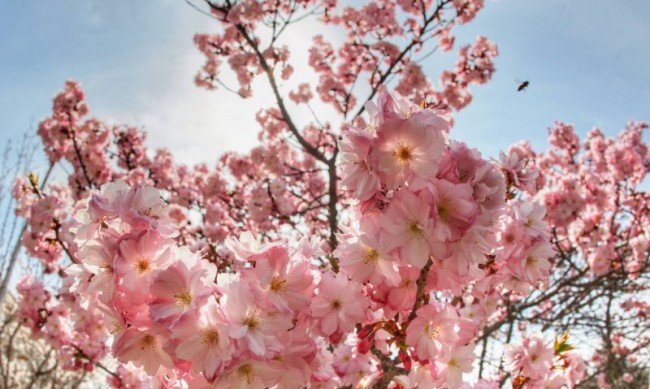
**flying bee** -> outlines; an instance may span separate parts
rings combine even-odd
[[[529,85],[530,84],[528,80],[524,80],[526,81],[521,82],[517,89],[518,92],[525,91]]]

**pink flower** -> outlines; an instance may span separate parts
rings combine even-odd
[[[254,261],[258,258],[265,255],[266,251],[267,251],[282,244],[279,242],[264,244],[257,240],[255,236],[250,232],[246,231],[239,236],[239,239],[230,236],[226,241],[225,244],[228,249],[234,253],[236,258],[241,261]]]
[[[142,331],[134,327],[125,330],[116,340],[113,347],[113,354],[121,361],[126,362],[131,361],[137,366],[141,366],[147,374],[154,375],[160,366],[171,368],[174,366],[171,358],[163,349],[165,338],[156,332],[150,331]]]
[[[399,248],[399,256],[404,264],[408,263],[420,268],[424,267],[432,251],[431,247],[435,239],[444,242],[440,237],[435,236],[432,222],[429,216],[429,206],[426,200],[427,193],[422,191],[419,196],[407,190],[400,190],[392,199],[386,211],[379,218],[379,223],[384,231],[383,237],[391,246]]]
[[[66,269],[66,274],[74,275],[79,280],[78,293],[99,294],[101,299],[106,303],[112,297],[115,281],[115,272],[114,265],[117,249],[117,243],[109,239],[98,241],[102,244],[89,244],[82,247],[78,253],[78,258],[83,262],[80,264],[74,264]]]
[[[300,83],[296,91],[289,91],[289,98],[297,104],[308,103],[312,99],[313,95],[311,91],[308,83]]]
[[[298,323],[295,328],[289,331],[285,331],[278,334],[278,338],[284,346],[280,353],[270,361],[271,368],[282,373],[279,378],[278,388],[296,389],[300,389],[305,387],[317,365],[315,360],[317,353],[317,346],[314,340],[310,336],[304,323]]]
[[[538,381],[529,381],[526,385],[534,388],[547,389],[562,389],[567,387],[566,385],[567,383],[565,378],[561,372],[555,371],[548,374],[543,377]]]
[[[417,281],[420,275],[420,271],[416,268],[408,266],[400,266],[399,271],[401,279],[399,286],[395,288],[390,288],[387,300],[388,305],[397,312],[410,310],[413,306],[417,291]]]
[[[494,210],[502,207],[506,198],[506,184],[502,173],[498,170],[496,166],[492,164],[486,164],[477,170],[475,177],[471,182],[473,189],[473,195],[474,199],[481,208],[487,210]]]
[[[110,312],[119,317],[120,326],[125,328],[129,325],[135,326],[139,328],[152,328],[152,323],[149,312],[149,307],[146,303],[148,296],[148,289],[145,293],[137,294],[130,290],[116,288],[110,301],[111,306],[115,312]]]
[[[497,233],[497,244],[498,242],[497,260],[504,261],[511,257],[521,257],[525,249],[526,238],[525,231],[525,227],[521,221],[512,219],[511,217],[503,217],[500,224],[500,229]]]
[[[367,298],[362,294],[362,285],[353,281],[348,281],[346,277],[342,274],[334,275],[327,273],[323,275],[318,287],[318,292],[312,301],[311,308],[312,317],[318,321],[318,329],[323,335],[328,336],[337,333],[347,333],[353,330],[355,324],[363,322],[366,316],[366,311],[369,305]]]
[[[93,221],[98,222],[109,219],[113,219],[118,216],[123,199],[129,190],[129,186],[122,180],[103,185],[100,192],[92,195],[89,202],[88,213],[90,214]]]
[[[584,378],[586,371],[586,365],[584,360],[578,351],[574,350],[568,350],[561,354],[565,366],[564,373],[569,388],[573,388],[577,384]]]
[[[598,387],[600,389],[610,389],[612,388],[609,384],[607,380],[607,375],[604,373],[599,373],[597,377],[597,381]]]
[[[260,307],[253,293],[245,283],[234,281],[224,287],[224,296],[226,301],[223,305],[225,314],[227,318],[230,336],[240,342],[255,355],[262,357],[269,357],[278,351],[281,347],[275,335],[279,332],[291,328],[291,318],[286,315],[267,312]]]
[[[218,378],[214,385],[215,388],[232,389],[241,389],[245,388],[256,389],[262,389],[274,387],[282,373],[271,368],[266,362],[260,361],[254,359],[246,358],[230,367],[225,373]]]
[[[445,348],[450,347],[457,341],[458,335],[455,330],[455,326],[457,315],[455,311],[449,307],[443,307],[436,305],[425,305],[417,310],[416,314],[416,318],[411,321],[407,329],[406,336],[406,343],[410,346],[414,347],[417,355],[420,360],[433,360],[441,354]]]
[[[439,373],[441,377],[446,377],[446,383],[449,389],[453,389],[460,388],[463,383],[463,373],[470,373],[472,370],[472,363],[474,359],[474,344],[470,344],[459,347],[454,347],[443,355],[440,361],[436,362],[439,368]]]
[[[542,241],[535,244],[530,248],[528,250],[523,261],[521,263],[521,275],[532,284],[536,284],[540,280],[544,279],[551,269],[551,264],[549,260],[555,253],[550,243],[546,241]]]
[[[507,350],[505,355],[505,359],[510,372],[516,372],[521,371],[521,374],[532,379],[539,379],[550,371],[553,365],[554,352],[551,348],[547,347],[544,341],[541,337],[535,335],[530,337],[524,338],[521,345],[510,345]]]
[[[196,307],[201,306],[211,295],[213,291],[212,285],[216,276],[216,269],[185,248],[172,247],[173,265],[158,273],[150,288],[151,297],[148,302],[152,319],[160,323],[169,324],[187,312],[192,314]]]
[[[478,12],[484,5],[484,0],[453,0],[453,4],[457,11],[460,23],[466,23],[470,21],[475,17]]]
[[[409,118],[390,119],[383,122],[377,130],[377,137],[371,157],[372,163],[381,179],[389,189],[395,188],[408,182],[412,183],[416,180],[425,180],[434,176],[437,172],[445,141],[443,133],[448,127],[448,122],[431,111],[422,111],[414,114]]]
[[[457,277],[462,277],[467,275],[478,264],[484,264],[486,261],[486,255],[491,253],[493,245],[492,239],[492,230],[476,224],[470,228],[460,240],[454,245],[449,257],[443,260],[443,266],[445,271],[450,272]]]
[[[634,376],[628,372],[626,372],[625,374],[624,372],[623,378],[622,376],[623,381],[629,384],[631,384],[634,380]]]
[[[115,371],[119,378],[110,376],[108,379],[109,383],[116,387],[122,385],[127,388],[138,388],[143,386],[148,381],[148,377],[144,371],[139,367],[130,362],[128,363],[119,363]]]
[[[308,306],[313,291],[313,277],[310,271],[309,261],[290,259],[286,249],[281,247],[276,247],[267,251],[264,255],[257,258],[255,267],[245,274],[245,279],[254,282],[258,282],[261,289],[260,298],[267,299],[279,312],[300,312]]]
[[[521,151],[521,149],[512,147],[508,150],[508,154],[500,153],[499,158],[499,165],[506,177],[508,183],[519,189],[531,192],[535,192],[535,184],[539,173],[534,167],[530,167],[529,163],[531,156]]]
[[[354,383],[357,381],[359,377],[365,375],[364,373],[368,373],[371,362],[367,354],[361,354],[357,352],[357,348],[353,344],[356,339],[353,337],[349,337],[346,342],[337,346],[333,354],[332,366],[338,375],[342,377],[351,377]]]
[[[163,237],[158,233],[154,231],[147,231],[135,236],[130,236],[119,243],[119,254],[115,263],[116,282],[119,282],[119,286],[131,291],[140,290],[147,290],[154,276],[159,270],[163,269],[169,264],[172,259],[169,247],[172,243],[172,241]]]
[[[449,236],[451,240],[457,240],[473,225],[478,213],[478,207],[473,200],[473,191],[470,185],[465,183],[455,184],[446,180],[434,180],[431,188],[435,201],[432,211],[439,221],[447,227]]]
[[[608,273],[611,269],[612,260],[617,256],[611,244],[604,245],[593,248],[589,254],[587,259],[589,263],[591,272],[597,276],[602,276]]]
[[[220,306],[212,300],[202,307],[193,315],[186,315],[173,325],[170,338],[176,341],[175,354],[178,358],[192,362],[192,371],[203,374],[209,381],[214,381],[223,370],[225,365],[230,359],[234,351],[227,329],[227,321]]]
[[[168,209],[165,203],[162,199],[158,190],[152,187],[148,187],[137,185],[132,187],[124,196],[121,206],[120,213],[121,218],[135,229],[156,229],[161,235],[170,236],[176,231],[167,215]]]
[[[342,139],[338,144],[341,151],[341,158],[342,174],[341,185],[351,191],[356,198],[362,201],[370,199],[379,189],[379,179],[376,173],[373,171],[369,156],[372,139],[368,133],[353,129],[349,129],[343,132]]]
[[[41,310],[44,308],[46,303],[50,300],[51,296],[49,292],[44,288],[43,284],[32,275],[28,275],[21,279],[17,286],[17,292],[21,295],[18,315],[23,323],[32,328],[33,331],[40,332],[40,327],[42,324]]]
[[[533,238],[542,237],[544,240],[548,234],[548,228],[544,218],[546,214],[546,208],[536,202],[530,201],[525,201],[520,203],[520,207],[514,208],[518,219],[522,220],[527,235]]]
[[[340,235],[341,242],[337,249],[333,252],[334,256],[340,258],[340,266],[354,281],[363,282],[369,281],[375,285],[385,281],[388,285],[396,286],[400,283],[400,278],[395,261],[394,255],[389,254],[390,247],[380,241],[377,233],[368,233],[358,236],[351,234]]]
[[[365,107],[369,115],[371,122],[368,127],[375,129],[382,125],[387,120],[409,117],[414,112],[420,112],[422,109],[418,106],[414,104],[408,99],[403,97],[397,93],[391,94],[384,92],[379,95],[376,103],[372,101],[365,102]]]
[[[468,183],[475,179],[479,170],[488,163],[481,157],[480,151],[468,147],[465,143],[451,140],[447,149],[443,155],[443,159],[437,176],[442,179],[446,179],[455,183]]]

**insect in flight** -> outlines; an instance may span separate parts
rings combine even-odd
[[[527,79],[526,81],[521,82],[517,89],[518,92],[525,91],[528,87],[530,83]]]

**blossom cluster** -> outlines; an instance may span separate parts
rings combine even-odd
[[[566,237],[565,246],[574,248],[587,260],[590,272],[596,276],[602,276],[624,268],[631,277],[637,276],[647,260],[648,233],[642,224],[647,217],[645,209],[646,194],[638,188],[648,173],[650,149],[643,139],[643,133],[648,124],[633,121],[616,139],[608,138],[598,129],[591,130],[581,145],[572,125],[558,122],[550,131],[551,151],[537,155],[528,145],[520,145],[510,149],[510,159],[514,155],[520,155],[520,159],[536,164],[543,173],[543,179],[528,179],[529,185],[520,185],[522,189],[536,194],[548,210],[547,221],[555,227],[560,237]],[[623,235],[631,255],[624,255],[616,246]]]
[[[75,167],[75,173],[69,177],[70,187],[81,191],[85,186],[98,185],[108,182],[112,179],[112,173],[105,150],[110,140],[110,130],[103,122],[94,119],[82,120],[89,112],[85,99],[85,93],[75,81],[67,81],[63,92],[59,93],[54,99],[52,116],[39,123],[38,134],[46,146],[45,150],[51,163],[64,159]]]
[[[484,6],[484,0],[455,0],[411,2],[382,0],[347,6],[336,10],[336,2],[311,0],[294,4],[288,1],[261,3],[209,1],[209,11],[222,23],[224,31],[218,34],[196,34],[194,42],[207,59],[195,79],[197,85],[210,89],[225,86],[222,66],[227,63],[234,74],[240,88],[230,88],[242,97],[251,97],[254,77],[267,73],[271,78],[277,68],[281,81],[290,79],[294,70],[288,62],[290,51],[288,46],[275,44],[287,26],[309,15],[323,15],[320,19],[324,24],[341,28],[346,38],[339,46],[322,35],[315,36],[309,52],[309,64],[319,80],[315,86],[302,81],[288,96],[295,103],[308,103],[314,96],[312,88],[323,103],[330,105],[346,116],[354,110],[359,102],[353,90],[358,80],[367,77],[374,97],[390,74],[399,75],[396,91],[415,100],[427,99],[437,106],[461,110],[471,102],[470,84],[481,84],[490,79],[494,70],[493,60],[499,54],[496,45],[484,37],[478,37],[475,44],[461,47],[455,68],[444,72],[440,78],[441,88],[437,90],[423,70],[422,61],[409,54],[422,52],[426,42],[435,38],[444,52],[452,50],[455,40],[452,31],[455,26],[470,22]],[[269,29],[270,43],[256,32]],[[412,43],[404,47],[401,41],[405,38]],[[423,60],[429,55],[422,53]]]
[[[52,115],[41,122],[39,133],[52,164],[70,164],[73,173],[68,176],[68,185],[50,185],[46,188],[39,188],[36,175],[16,180],[12,194],[17,202],[16,213],[30,222],[22,240],[30,255],[41,260],[46,270],[51,273],[59,272],[64,251],[75,242],[66,237],[73,202],[85,198],[109,181],[122,180],[131,185],[141,184],[155,187],[161,190],[184,242],[197,249],[212,248],[213,260],[229,258],[227,251],[218,249],[229,234],[238,234],[247,231],[278,239],[277,229],[285,225],[303,224],[312,235],[326,237],[326,225],[319,216],[326,203],[323,194],[327,190],[325,181],[314,159],[299,152],[283,139],[286,125],[278,119],[277,110],[270,109],[259,113],[258,121],[263,128],[259,138],[266,144],[255,148],[247,155],[228,153],[222,156],[215,167],[200,164],[192,168],[177,163],[168,149],[152,150],[146,147],[146,133],[133,127],[118,125],[111,126],[88,116],[89,112],[84,92],[77,82],[67,81],[63,90],[55,96]],[[331,137],[322,138],[323,132],[310,127],[303,132],[310,141],[318,139],[324,150],[332,150]],[[201,214],[201,223],[193,217]],[[104,142],[95,141],[101,136]]]
[[[340,246],[334,253],[339,259],[342,271],[355,280],[366,283],[374,303],[383,304],[382,310],[386,317],[396,317],[395,321],[379,322],[373,328],[405,327],[403,356],[419,361],[431,375],[425,387],[458,387],[462,381],[462,373],[472,371],[474,340],[484,325],[503,313],[493,304],[507,294],[511,300],[526,295],[549,275],[554,251],[550,244],[544,206],[528,200],[507,200],[512,187],[507,183],[508,167],[483,160],[479,153],[462,143],[448,140],[449,122],[441,112],[416,106],[402,99],[383,94],[376,105],[367,105],[372,119],[367,128],[347,129],[341,142],[343,174],[342,183],[359,201],[355,223],[358,227],[343,234]],[[580,376],[563,376],[563,382],[577,382]],[[513,166],[522,165],[521,161],[511,161]]]
[[[19,289],[24,301],[21,317],[30,327],[68,353],[63,355],[71,369],[87,367],[109,353],[121,363],[109,380],[117,387],[137,387],[147,382],[164,387],[281,388],[360,386],[468,388],[465,375],[472,371],[477,338],[488,321],[502,315],[501,297],[525,296],[548,277],[552,251],[543,207],[529,200],[509,200],[506,176],[499,165],[482,159],[479,152],[449,138],[449,119],[443,112],[412,105],[407,100],[383,94],[376,105],[369,103],[370,123],[366,128],[348,128],[341,137],[342,181],[353,203],[338,238],[339,245],[332,253],[316,236],[293,243],[284,240],[262,241],[250,233],[224,239],[228,260],[212,261],[206,246],[188,244],[180,226],[185,221],[154,187],[121,181],[105,184],[76,206],[59,243],[76,262],[67,267],[59,299],[54,299],[38,284],[26,279]],[[533,381],[545,375],[549,367],[524,368],[523,357],[513,357],[522,375]],[[552,378],[571,384],[581,377],[567,369]],[[497,381],[480,380],[474,387],[489,387]]]
[[[130,126],[110,125],[89,116],[83,89],[71,80],[54,99],[53,115],[40,123],[39,133],[51,163],[71,165],[68,186],[39,187],[35,175],[15,183],[14,192],[20,216],[27,218],[29,227],[21,239],[29,254],[40,259],[48,272],[60,275],[64,283],[55,294],[30,277],[20,282],[21,321],[60,351],[61,365],[68,369],[103,369],[109,374],[109,384],[119,388],[336,388],[341,387],[493,389],[509,378],[500,371],[482,371],[489,338],[499,338],[497,324],[512,316],[511,306],[532,297],[550,281],[555,252],[547,220],[554,224],[570,223],[571,211],[583,205],[579,196],[562,208],[563,195],[554,200],[535,194],[545,184],[528,146],[515,147],[497,163],[484,159],[478,151],[449,137],[452,120],[448,111],[464,109],[471,101],[470,85],[490,81],[498,48],[484,36],[461,48],[454,68],[442,73],[438,91],[423,70],[426,43],[432,39],[444,52],[454,49],[453,27],[472,21],[484,5],[484,0],[398,1],[382,0],[336,8],[336,1],[205,1],[205,6],[222,27],[219,33],[197,35],[194,42],[207,59],[195,82],[209,89],[219,86],[249,98],[256,76],[267,77],[277,104],[257,112],[260,145],[246,154],[225,153],[214,167],[178,165],[169,150],[148,150],[144,132]],[[549,382],[571,386],[582,378],[581,357],[563,342],[552,350],[541,338],[526,336],[521,325],[521,343],[508,337],[507,370],[513,385]],[[317,82],[292,85],[291,52],[280,37],[292,24],[311,16],[343,31],[344,41],[335,46],[325,34],[315,37],[307,59]],[[320,121],[311,104],[315,98],[334,109],[349,126],[340,131],[330,121]],[[310,110],[315,121],[303,125],[292,120],[287,100]],[[575,149],[576,141],[568,131],[558,131],[554,145]],[[480,347],[481,358],[478,383],[467,383]],[[225,63],[233,70],[238,87],[230,88],[222,74]],[[400,98],[383,92],[394,76]],[[634,243],[640,259],[648,246],[641,238]],[[357,106],[378,96],[377,103]],[[368,87],[359,95],[360,79]],[[292,89],[284,100],[282,88]],[[631,302],[630,310],[644,309]]]
[[[513,386],[529,388],[560,389],[567,387],[571,388],[583,378],[585,374],[586,365],[579,353],[566,343],[569,334],[555,341],[554,347],[549,347],[543,338],[538,335],[527,336],[522,340],[521,344],[509,346],[505,356],[507,371],[515,376]]]
[[[474,288],[473,294],[478,296],[494,287],[493,281],[508,283],[510,289],[525,292],[526,285],[533,286],[547,276],[553,251],[549,243],[548,227],[544,221],[545,208],[528,200],[506,201],[506,182],[500,166],[482,159],[479,152],[462,143],[448,140],[449,120],[439,112],[410,104],[405,100],[383,95],[377,105],[367,106],[373,117],[370,125],[363,129],[348,129],[341,142],[343,174],[342,183],[360,202],[360,234],[345,234],[346,240],[337,251],[349,257],[348,246],[361,250],[369,245],[377,252],[375,256],[389,262],[421,269],[432,259],[435,270],[430,275],[439,290],[449,289],[457,293],[473,281],[483,280],[484,286]],[[342,261],[342,268],[350,267],[350,275],[360,280],[389,281],[388,285],[397,285],[400,278],[390,266],[377,266],[383,273],[360,277],[356,273],[367,274],[367,266],[348,266],[347,261]]]
[[[561,327],[573,322],[570,328],[574,334],[582,330],[591,343],[598,339],[598,350],[588,360],[589,370],[602,372],[595,384],[602,388],[614,387],[635,381],[639,376],[634,373],[637,360],[644,358],[650,339],[645,332],[648,322],[648,308],[643,296],[648,284],[647,274],[650,264],[648,255],[650,232],[647,227],[650,216],[647,205],[648,197],[643,184],[649,170],[650,148],[643,138],[648,125],[641,122],[630,122],[618,136],[610,137],[598,129],[593,129],[581,140],[573,125],[557,121],[549,131],[550,151],[536,154],[527,143],[517,144],[501,157],[502,166],[507,166],[509,185],[533,196],[546,206],[547,212],[545,220],[555,228],[551,241],[558,254],[554,266],[562,276],[550,278],[548,292],[538,293],[537,301],[546,300],[545,304],[535,307],[535,311],[521,317],[530,324],[547,323]],[[608,290],[600,295],[587,298],[596,290]],[[601,313],[594,317],[593,309]]]
[[[106,357],[109,351],[105,341],[110,334],[110,324],[102,312],[90,307],[80,305],[76,296],[61,290],[62,294],[55,298],[43,285],[40,281],[31,276],[26,276],[17,286],[17,290],[21,297],[18,313],[19,318],[23,326],[30,329],[33,337],[39,337],[58,350],[58,359],[63,369],[72,370],[86,369],[90,371],[94,369],[94,364]]]
[[[59,270],[58,263],[63,251],[62,247],[58,242],[60,238],[59,228],[69,217],[69,209],[71,202],[71,194],[67,187],[59,185],[51,186],[49,195],[45,197],[38,187],[38,179],[36,175],[30,174],[27,178],[19,177],[14,183],[12,194],[17,201],[16,214],[28,220],[28,224],[21,238],[21,243],[27,250],[29,255],[40,260],[46,273],[52,273]]]

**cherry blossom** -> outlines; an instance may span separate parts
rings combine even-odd
[[[550,134],[552,150],[538,155],[525,143],[516,144],[493,161],[453,137],[453,114],[472,102],[471,87],[491,80],[498,47],[484,36],[465,46],[454,36],[456,25],[471,22],[485,5],[481,0],[383,1],[338,6],[334,1],[206,2],[203,10],[215,19],[217,33],[196,35],[194,41],[205,60],[194,81],[202,88],[230,90],[244,99],[257,92],[257,81],[267,81],[274,103],[257,111],[260,144],[246,153],[224,153],[216,163],[187,166],[177,163],[170,151],[149,149],[142,129],[92,119],[81,85],[70,80],[54,99],[52,115],[40,122],[38,132],[51,165],[72,167],[66,184],[43,185],[35,174],[18,180],[13,187],[17,214],[28,221],[20,242],[61,283],[54,289],[28,276],[17,285],[21,301],[18,317],[34,334],[60,350],[57,355],[65,369],[101,368],[113,387],[208,388],[328,388],[351,387],[406,388],[496,388],[501,383],[574,387],[604,361],[588,366],[568,333],[548,342],[549,332],[566,333],[554,303],[577,313],[590,295],[564,292],[596,281],[606,285],[645,277],[649,236],[645,193],[639,189],[647,170],[648,150],[642,138],[643,124],[633,122],[615,142],[594,129],[582,144],[571,125],[556,123]],[[340,42],[325,34],[314,37],[307,54],[313,77],[300,80],[283,34],[304,18],[339,30]],[[437,42],[444,52],[459,44],[456,62],[434,82],[417,59],[430,42]],[[636,343],[613,331],[606,338],[611,361],[624,355],[636,357]],[[610,298],[624,314],[647,318],[648,305],[636,299]],[[488,368],[488,359],[499,361],[506,343],[504,369]],[[542,335],[529,335],[547,323],[551,328]],[[479,365],[476,384],[468,383]],[[102,362],[110,357],[118,362],[107,366]]]

